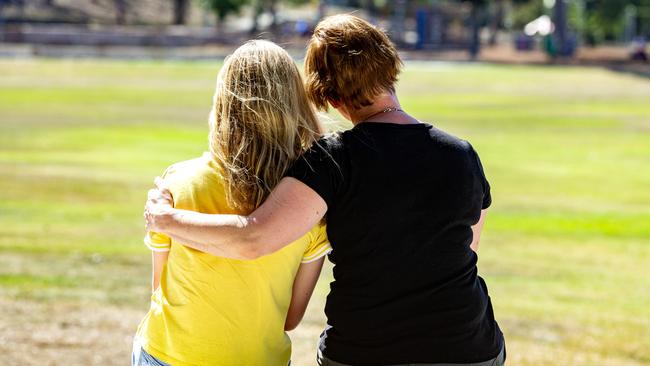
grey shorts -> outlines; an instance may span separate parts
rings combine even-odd
[[[505,346],[500,352],[498,356],[490,360],[485,361],[476,363],[421,363],[405,364],[393,365],[396,366],[503,366],[505,363]],[[317,364],[320,366],[353,366],[346,364],[340,363],[329,359],[322,355],[321,351],[319,349],[317,356]]]

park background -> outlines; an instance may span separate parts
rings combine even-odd
[[[174,162],[195,157],[207,149],[207,120],[215,79],[224,56],[248,38],[267,38],[282,44],[301,63],[308,35],[319,18],[330,13],[353,12],[386,29],[407,62],[397,88],[404,108],[418,118],[472,142],[480,154],[494,195],[479,253],[479,272],[487,281],[497,317],[508,342],[508,365],[650,365],[650,74],[644,40],[650,35],[650,1],[589,0],[393,1],[330,1],[230,0],[226,1],[104,0],[0,0],[0,365],[123,365],[129,363],[132,335],[149,306],[150,255],[143,244],[142,207],[153,178]],[[317,337],[325,324],[323,309],[332,270],[327,264],[303,323],[290,335],[294,342],[293,365],[313,365]],[[350,127],[338,115],[323,116],[331,130]]]

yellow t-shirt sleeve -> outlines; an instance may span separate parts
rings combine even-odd
[[[315,261],[328,254],[332,249],[326,233],[326,225],[320,224],[311,231],[310,236],[311,241],[303,254],[302,263],[307,263]]]
[[[165,252],[170,250],[171,246],[171,238],[166,235],[160,233],[152,232],[147,232],[144,239],[144,243],[150,250],[160,252]],[[161,176],[162,179],[166,179],[171,174],[174,172],[174,165],[168,167],[165,171]]]
[[[150,250],[160,252],[165,252],[170,250],[171,246],[171,238],[163,234],[158,233],[154,232],[147,232],[144,239],[144,243]]]

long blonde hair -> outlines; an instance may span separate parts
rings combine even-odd
[[[282,48],[269,41],[256,40],[245,43],[226,59],[218,75],[212,110],[210,114],[210,151],[221,166],[225,185],[226,199],[232,208],[250,212],[261,204],[297,158],[316,141],[322,131],[314,110],[307,98],[299,71],[291,56]]]

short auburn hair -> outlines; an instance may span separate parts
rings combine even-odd
[[[355,108],[371,105],[376,97],[386,91],[392,92],[403,64],[395,47],[384,31],[377,28],[363,19],[350,15],[336,15],[325,18],[317,25],[308,45],[305,61],[306,89],[308,97],[319,110],[327,111],[330,100]]]

